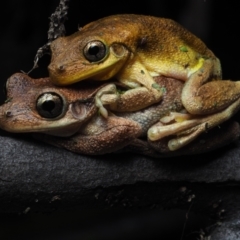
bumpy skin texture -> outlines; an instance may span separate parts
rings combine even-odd
[[[165,88],[165,90],[161,103],[159,103],[140,111],[132,113],[119,113],[115,112],[114,115],[111,115],[106,119],[99,115],[97,115],[87,123],[79,133],[69,138],[61,139],[45,135],[39,138],[49,143],[66,148],[71,151],[79,153],[94,155],[114,152],[123,148],[124,147],[133,143],[134,147],[134,152],[142,151],[142,149],[152,147],[146,142],[147,131],[149,127],[158,122],[161,117],[168,115],[170,111],[179,111],[183,109],[181,101],[181,94],[183,85],[181,81],[162,77],[155,80]],[[133,141],[139,138],[143,138],[146,139],[143,141],[144,147],[142,145],[138,148]],[[144,154],[156,157],[157,156],[156,152],[153,148],[152,151],[147,150]],[[160,157],[167,157],[168,153],[159,156]]]
[[[220,62],[202,41],[172,20],[147,16],[126,14],[107,17],[91,23],[80,29],[80,31],[68,37],[59,38],[51,44],[52,58],[49,68],[50,78],[55,84],[68,85],[79,81],[92,79],[102,81],[113,78],[117,79],[119,84],[127,88],[123,93],[119,94],[116,84],[99,90],[95,97],[95,102],[102,116],[107,118],[109,110],[116,112],[127,112],[138,111],[161,101],[164,93],[164,87],[156,83],[155,78],[160,77],[173,78],[185,82],[181,95],[181,101],[187,113],[181,122],[177,121],[169,122],[164,128],[161,123],[151,127],[148,132],[148,138],[152,141],[156,141],[171,135],[176,136],[169,141],[169,149],[174,151],[188,144],[204,132],[220,124],[228,119],[238,110],[240,94],[240,82],[226,81],[221,81],[221,69]]]
[[[113,92],[116,96],[111,103],[108,100],[108,108],[115,111],[135,111],[146,107],[161,100],[162,93],[161,89],[154,87],[155,82],[153,77],[160,76],[170,77],[184,81],[188,80],[190,76],[201,68],[206,59],[210,59],[213,66],[209,69],[210,79],[221,79],[221,68],[218,60],[202,41],[172,20],[148,16],[127,14],[125,15],[116,15],[104,18],[86,25],[73,35],[59,38],[51,44],[52,59],[49,68],[50,79],[57,85],[68,85],[80,81],[88,79],[103,80],[107,80],[114,76],[122,84],[130,88],[125,94],[118,95],[115,89]],[[105,48],[103,56],[94,60],[89,60],[86,56],[86,47],[90,43],[94,43],[97,41],[102,43]],[[101,47],[98,52],[95,47],[90,55],[98,54],[103,52]],[[101,105],[101,95],[98,100],[100,110],[103,108],[104,100]],[[184,107],[188,107],[187,100]],[[195,89],[201,88],[198,84]],[[195,111],[190,105],[190,110]],[[198,113],[201,114],[204,108]],[[208,78],[203,80],[208,81]]]
[[[0,127],[11,132],[46,132],[49,134],[64,136],[72,135],[77,132],[80,127],[97,112],[94,101],[94,96],[100,87],[96,85],[87,86],[81,83],[81,93],[76,86],[67,88],[59,87],[54,86],[49,80],[49,78],[33,79],[24,74],[18,73],[10,77],[6,83],[7,93],[7,99],[4,104],[0,108]],[[55,93],[61,96],[63,102],[62,113],[63,114],[51,121],[51,118],[43,118],[37,111],[36,105],[37,103],[38,97],[46,93]],[[62,131],[58,131],[61,126]]]
[[[169,78],[159,77],[154,80],[165,89],[163,95],[161,103],[158,103],[143,110],[131,113],[113,113],[107,119],[98,114],[97,108],[94,103],[94,97],[99,90],[108,86],[103,85],[99,86],[94,84],[90,85],[79,84],[66,88],[54,86],[48,78],[36,79],[32,79],[26,75],[20,73],[12,75],[7,82],[7,90],[8,96],[7,100],[0,108],[0,127],[11,132],[31,132],[36,133],[35,137],[56,146],[63,147],[74,152],[93,155],[103,154],[118,151],[118,150],[131,151],[157,157],[166,157],[208,151],[224,145],[237,138],[240,132],[238,124],[232,125],[226,130],[228,134],[216,132],[213,136],[209,134],[204,144],[195,143],[183,149],[172,152],[168,149],[167,142],[174,136],[170,136],[154,142],[150,140],[147,143],[147,130],[155,124],[158,125],[158,120],[172,112],[178,112],[184,109],[181,100],[181,95],[183,87],[182,81]],[[50,94],[61,96],[62,101],[60,114],[56,117],[42,116],[37,107],[39,101],[43,96],[43,103],[40,100],[41,110],[45,109],[45,104],[54,100],[44,97]],[[53,110],[58,107],[59,101],[54,104],[47,105],[47,111]]]
[[[171,112],[178,112],[184,109],[184,108],[181,101],[181,95],[183,87],[183,82],[181,81],[170,78],[160,77],[158,77],[154,80],[160,85],[161,85],[164,90],[163,96],[161,102],[140,111],[129,113],[114,113],[119,116],[138,122],[141,126],[142,131],[141,136],[147,136],[147,132],[149,128],[159,121],[159,119],[167,115]]]
[[[52,81],[61,85],[68,85],[74,82],[83,80],[91,77],[97,80],[103,80],[112,76],[107,75],[115,68],[117,72],[116,66],[111,66],[113,61],[105,58],[101,62],[101,64],[90,64],[84,55],[83,50],[88,42],[95,40],[103,41],[107,47],[111,47],[114,43],[125,47],[129,58],[125,60],[125,64],[141,60],[148,69],[148,71],[154,71],[174,77],[182,75],[182,79],[187,79],[186,73],[197,67],[200,58],[215,58],[214,54],[210,51],[202,41],[175,22],[173,20],[141,15],[115,15],[98,20],[87,25],[71,36],[65,37],[60,37],[51,44],[52,56],[52,60],[49,69]],[[175,66],[178,68],[171,72],[171,68]],[[123,58],[120,56],[118,62]],[[108,66],[111,69],[104,69]],[[138,81],[136,76],[136,82]]]
[[[39,134],[37,137],[51,144],[64,147],[72,151],[87,154],[101,154],[109,152],[113,152],[127,145],[135,139],[142,136],[146,136],[147,129],[159,120],[159,118],[167,114],[171,111],[178,111],[183,108],[180,97],[183,84],[179,81],[172,79],[160,78],[156,81],[166,88],[162,102],[146,109],[135,113],[122,114],[116,115],[112,114],[106,119],[99,115],[93,100],[95,95],[99,89],[98,85],[93,85],[85,88],[83,84],[65,88],[53,86],[48,78],[36,79],[32,79],[26,75],[18,73],[10,77],[7,83],[7,89],[8,97],[6,102],[0,108],[0,127],[11,132],[31,132],[44,133],[43,135]],[[63,111],[58,117],[52,118],[42,117],[39,113],[36,107],[39,97],[49,93],[58,94],[63,100]],[[55,137],[48,135],[54,135]]]

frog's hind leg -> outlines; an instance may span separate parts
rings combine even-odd
[[[234,102],[240,97],[240,81],[236,82],[227,80],[217,80],[221,75],[220,68],[220,64],[217,59],[209,59],[204,61],[202,67],[190,76],[186,82],[183,88],[182,95],[182,102],[184,106],[188,113],[195,115],[203,115],[215,113],[220,111],[226,108]]]
[[[238,100],[222,111],[214,114],[203,116],[193,116],[193,118],[188,120],[184,120],[183,122],[176,122],[171,124],[165,125],[158,123],[150,128],[148,131],[148,137],[150,141],[156,141],[162,139],[167,136],[172,136],[172,139],[168,142],[168,146],[170,150],[174,151],[186,145],[191,142],[204,132],[206,132],[210,129],[226,121],[227,120],[240,109],[240,97]]]
[[[158,141],[148,141],[148,148],[144,146],[138,149],[132,148],[137,152],[145,151],[148,155],[152,155],[155,157],[167,157],[187,155],[200,154],[218,149],[235,141],[239,138],[240,134],[240,128],[239,123],[230,120],[225,123],[221,125],[221,128],[216,128],[212,129],[206,133],[202,134],[195,140],[188,144],[184,147],[179,149],[176,151],[171,151],[169,148],[169,141],[170,137],[167,137]]]
[[[183,87],[182,96],[182,102],[186,110],[190,115],[190,119],[185,119],[181,122],[176,122],[163,126],[158,126],[156,125],[150,128],[148,132],[148,136],[151,141],[155,141],[164,137],[174,135],[173,139],[169,141],[169,149],[176,150],[192,141],[203,132],[216,126],[227,120],[235,114],[235,112],[239,110],[240,106],[240,81],[236,82],[232,81],[218,80],[221,76],[220,69],[220,65],[217,59],[208,59],[203,61],[202,67],[190,76]]]

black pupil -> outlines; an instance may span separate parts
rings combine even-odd
[[[100,49],[99,50],[99,46],[93,45],[94,46],[90,46],[88,52],[90,55],[97,55],[98,54]]]
[[[49,100],[47,101],[46,101],[42,104],[42,108],[44,111],[51,112],[53,109],[54,111],[55,105],[54,101],[50,100]]]

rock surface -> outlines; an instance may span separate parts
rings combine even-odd
[[[171,208],[188,209],[194,198],[194,206],[192,210],[198,212],[203,208],[206,215],[211,218],[214,223],[219,222],[223,224],[212,232],[212,239],[220,239],[219,236],[225,236],[226,231],[231,231],[231,236],[237,236],[236,225],[239,218],[239,207],[240,193],[238,189],[240,178],[240,141],[235,142],[219,150],[196,156],[186,156],[163,159],[156,159],[132,153],[111,154],[102,156],[87,156],[79,155],[32,140],[28,135],[9,135],[4,133],[0,138],[0,143],[2,147],[0,155],[0,211],[7,213],[27,213],[31,211],[49,212],[58,209],[62,210],[77,209],[83,210],[92,209],[98,210],[104,208],[113,207],[117,209],[125,208],[132,209],[136,208],[149,209],[156,206]],[[222,223],[226,211],[226,220]]]

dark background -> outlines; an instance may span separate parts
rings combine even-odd
[[[89,0],[85,1],[75,0],[70,0],[70,7],[68,17],[66,24],[67,35],[77,31],[78,27],[82,26],[91,21],[109,15],[121,13],[126,13],[145,14],[171,18],[179,22],[203,40],[222,62],[223,74],[224,79],[232,79],[236,80],[240,78],[239,66],[240,62],[239,33],[239,12],[238,1],[216,0],[173,0],[123,1],[109,1]],[[59,0],[10,0],[1,2],[1,12],[0,16],[1,30],[0,44],[1,60],[0,68],[1,70],[1,85],[5,82],[9,76],[16,72],[23,71],[27,72],[32,68],[34,57],[38,48],[47,43],[47,34],[49,21],[48,17],[52,14],[59,3]],[[13,226],[18,228],[16,235],[16,239],[24,239],[32,233],[42,232],[39,239],[43,239],[47,236],[51,239],[70,239],[67,230],[62,238],[58,235],[54,238],[55,233],[64,228],[64,224],[68,224],[70,218],[73,223],[73,229],[68,227],[70,232],[78,229],[78,213],[71,213],[59,214],[45,216],[39,215],[31,215],[20,219],[2,219],[1,225],[8,230],[5,232],[10,232]],[[39,62],[40,68],[31,73],[31,77],[42,77],[47,76],[47,67],[50,57],[45,57]],[[175,220],[175,215],[179,217],[179,212],[170,213],[163,215],[163,219],[169,219],[165,221],[172,229],[176,229],[167,216]],[[113,219],[117,219],[121,226],[124,225],[113,212],[108,213]],[[87,217],[89,223],[93,223],[91,219],[97,214],[95,213]],[[146,213],[151,215],[149,219],[153,218],[153,223],[156,222],[155,215],[151,213]],[[102,229],[107,229],[112,226],[105,222]],[[0,90],[0,101],[4,99],[3,91]],[[130,218],[129,222],[137,224],[135,218]],[[179,224],[181,232],[184,221]],[[182,216],[184,220],[185,212],[182,212]],[[94,229],[99,229],[96,224]],[[53,228],[47,227],[53,224]],[[0,239],[7,239],[6,236]],[[99,217],[96,221],[101,221]],[[62,223],[58,220],[62,218]],[[118,225],[113,226],[118,229]],[[44,238],[44,231],[46,234]],[[22,238],[19,236],[26,236]]]

